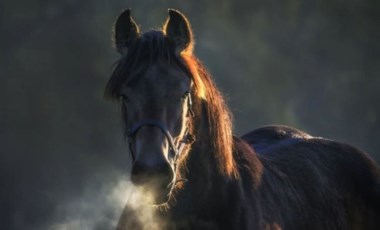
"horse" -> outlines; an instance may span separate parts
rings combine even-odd
[[[147,188],[154,193],[150,206],[159,221],[159,229],[213,229],[296,230],[300,229],[317,230],[380,229],[380,167],[366,153],[351,145],[311,135],[288,126],[264,126],[240,137],[233,136],[231,114],[211,75],[193,52],[194,42],[193,33],[188,19],[179,11],[170,9],[162,30],[152,30],[142,33],[131,15],[131,10],[127,9],[120,14],[114,25],[114,40],[116,48],[121,55],[106,86],[105,95],[119,102],[122,108],[122,118],[132,160],[131,181],[136,187]],[[144,226],[144,221],[137,220],[145,211],[136,212],[127,205],[120,218],[117,229],[153,229]]]

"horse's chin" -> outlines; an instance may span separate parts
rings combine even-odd
[[[138,190],[138,193],[140,193],[141,197],[144,201],[144,203],[152,205],[156,205],[158,206],[167,203],[169,200],[170,195],[171,191],[171,186],[164,185],[150,184],[145,184],[142,186],[137,186]]]
[[[169,201],[170,193],[171,189],[167,187],[163,188],[156,188],[153,193],[153,205],[161,205],[167,203]]]
[[[169,200],[169,198],[167,194],[166,196],[162,196],[155,198],[152,204],[152,205],[156,206],[165,205]]]

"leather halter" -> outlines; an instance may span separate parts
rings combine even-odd
[[[194,137],[189,132],[189,127],[187,127],[184,135],[181,141],[179,146],[175,146],[174,140],[167,127],[164,123],[158,120],[152,119],[147,119],[145,120],[141,120],[131,125],[128,132],[129,146],[130,152],[132,156],[132,160],[135,161],[136,156],[133,150],[133,141],[135,136],[141,127],[146,126],[150,126],[159,128],[166,137],[169,143],[170,150],[174,153],[174,164],[176,162],[182,152],[185,145],[192,143],[194,141]],[[185,99],[187,99],[188,107],[188,112],[187,117],[190,113],[193,117],[194,115],[192,108],[192,104],[191,95],[189,92],[185,94]]]

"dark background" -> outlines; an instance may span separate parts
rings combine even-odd
[[[76,229],[111,229],[124,203],[127,185],[120,182],[127,176],[129,164],[125,143],[123,139],[118,105],[103,99],[103,89],[118,56],[112,47],[111,38],[112,24],[122,9],[130,7],[136,20],[143,30],[160,27],[166,18],[168,7],[177,8],[187,15],[192,24],[196,38],[196,53],[213,75],[226,98],[234,115],[235,133],[242,134],[254,128],[269,124],[285,124],[304,130],[312,134],[351,143],[367,152],[380,163],[380,114],[379,1],[373,0],[293,0],[273,1],[211,0],[189,1],[159,0],[112,1],[108,0],[58,1],[45,0],[23,1],[0,1],[0,229],[46,229],[53,230]]]

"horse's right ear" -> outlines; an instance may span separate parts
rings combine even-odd
[[[169,16],[164,25],[163,30],[166,34],[167,38],[173,42],[176,48],[176,53],[179,54],[183,52],[190,53],[192,52],[194,42],[193,41],[193,36],[190,24],[188,20],[182,13],[178,11],[173,9],[168,9]]]
[[[131,10],[129,9],[125,9],[120,15],[116,21],[115,25],[114,26],[114,39],[115,45],[118,51],[119,52],[124,55],[126,54],[128,49],[132,42],[136,40],[139,36],[139,28],[131,16]]]

